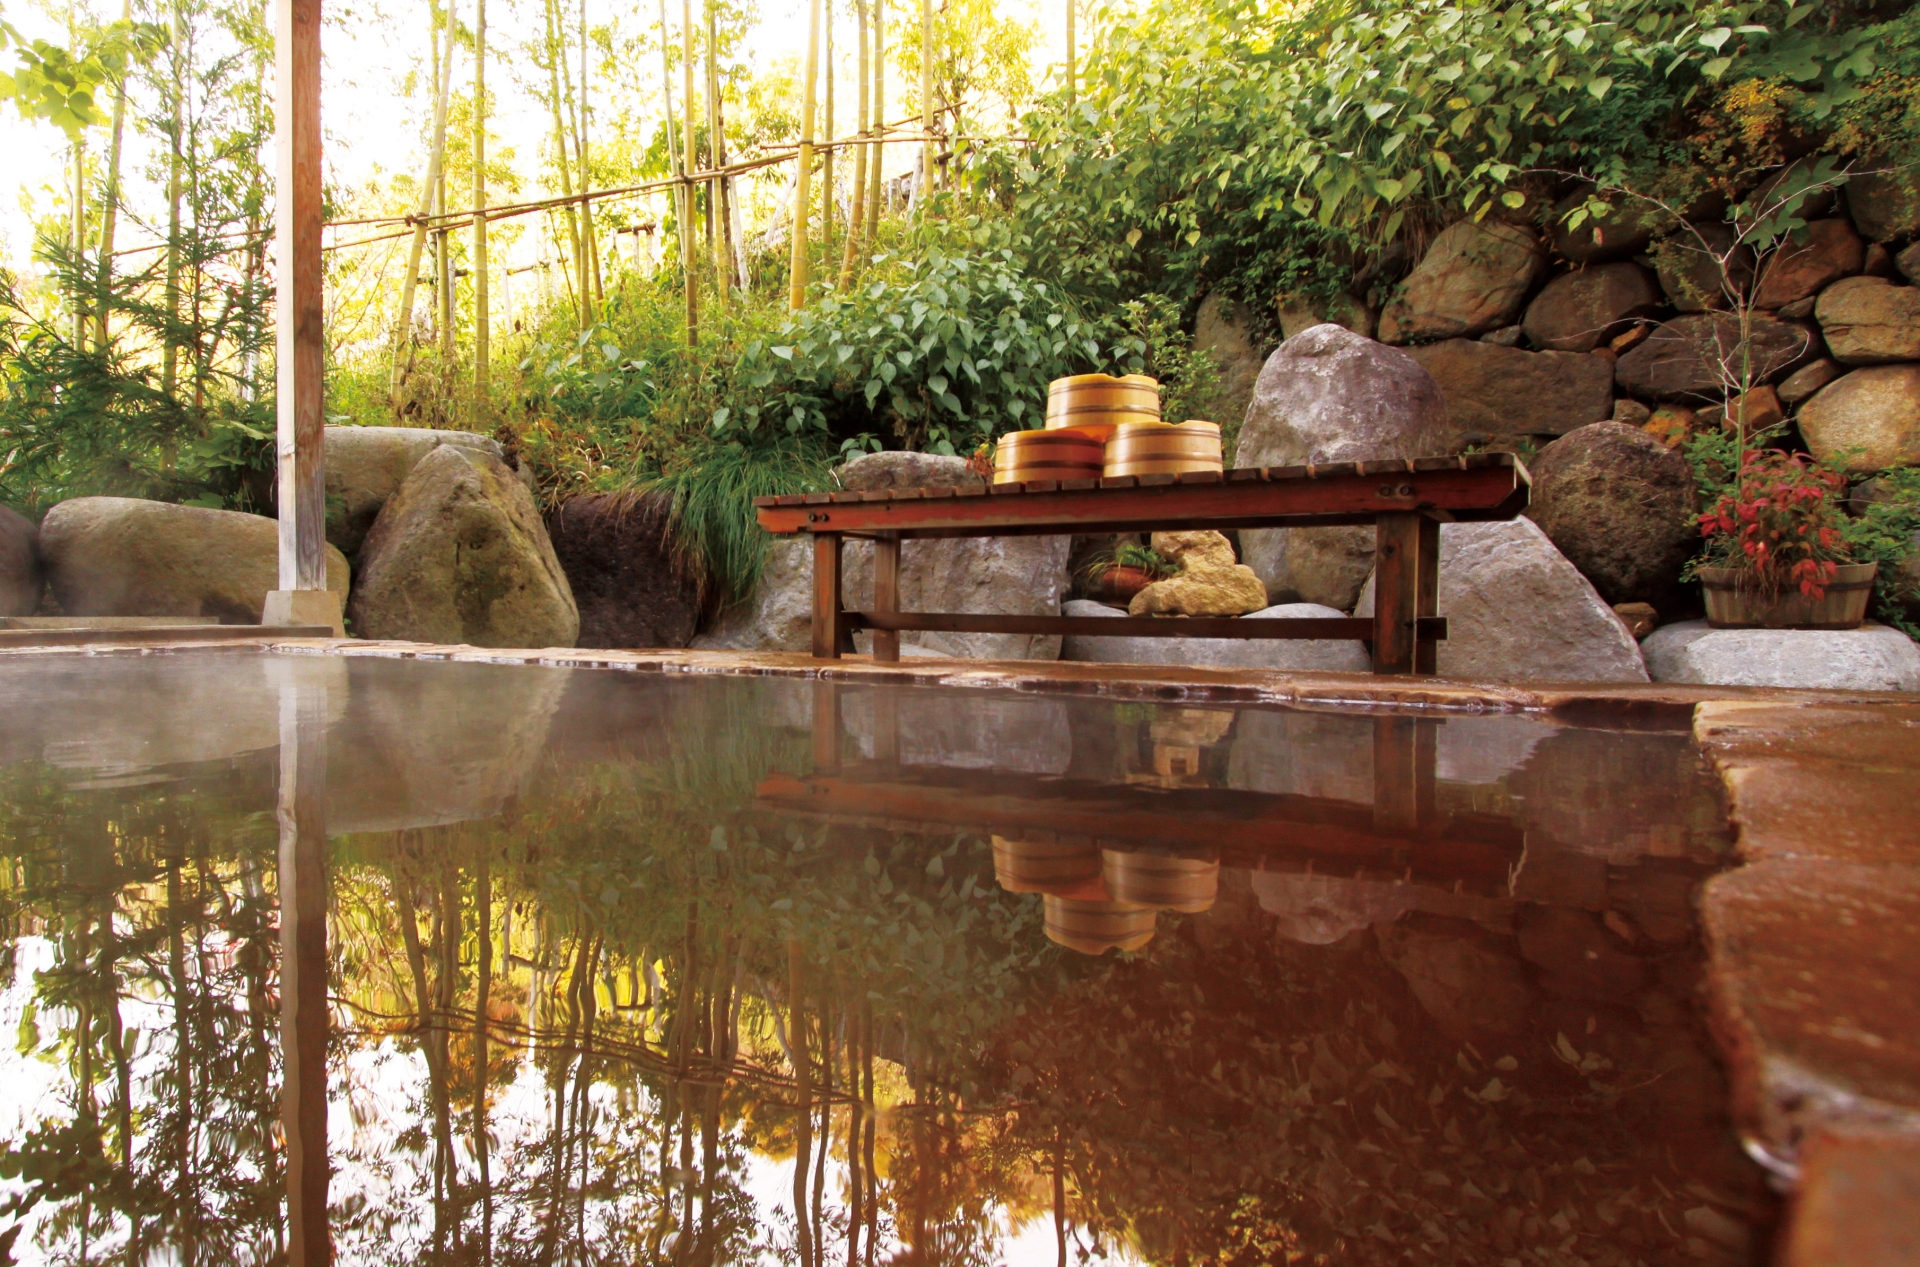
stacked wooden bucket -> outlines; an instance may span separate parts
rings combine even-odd
[[[1159,910],[1200,913],[1215,904],[1220,866],[1217,860],[1103,848],[1091,841],[1026,840],[995,835],[992,839],[996,878],[1001,888],[1012,893],[1043,893],[1044,931],[1057,944],[1094,956],[1113,949],[1138,950],[1155,935]]]
[[[995,452],[994,483],[1005,483],[1213,471],[1224,469],[1219,426],[1211,422],[1194,420],[1172,425],[1161,420],[1158,381],[1140,374],[1118,377],[1094,373],[1057,379],[1050,385],[1045,429],[1010,433],[1000,438]]]

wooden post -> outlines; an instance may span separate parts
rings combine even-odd
[[[327,1083],[328,1008],[326,832],[325,813],[327,701],[325,686],[292,681],[282,684],[280,698],[280,755],[278,881],[281,955],[280,978],[281,1008],[280,1037],[283,1054],[282,1124],[285,1139],[288,1263],[295,1267],[324,1267],[332,1261],[328,1218]]]
[[[323,422],[324,316],[322,300],[322,134],[320,128],[321,0],[280,0],[276,22],[276,289],[279,590],[269,597],[263,621],[270,624],[329,624],[342,635],[339,598],[298,599],[300,592],[327,594]]]
[[[874,543],[873,611],[890,613],[899,611],[899,573],[902,542],[896,535],[876,539]],[[900,661],[900,636],[898,631],[873,630],[873,657],[876,662],[894,663]]]
[[[816,533],[814,537],[812,612],[812,653],[815,658],[839,659],[842,636],[842,592],[843,542],[840,533]]]
[[[1440,522],[1422,514],[1419,521],[1418,564],[1415,606],[1417,620],[1438,616],[1437,596],[1439,574]],[[1414,673],[1431,675],[1437,673],[1437,640],[1430,638],[1417,638]]]
[[[897,766],[899,762],[899,694],[895,688],[884,687],[874,693],[874,724],[873,741],[875,761],[888,766]]]
[[[1415,622],[1420,592],[1421,528],[1422,515],[1416,512],[1395,512],[1380,515],[1376,522],[1376,578],[1374,623],[1373,669],[1376,674],[1409,674],[1416,671]]]
[[[838,773],[840,768],[840,750],[841,728],[839,701],[841,688],[836,682],[816,681],[812,685],[813,726],[812,730],[813,774],[820,775]]]

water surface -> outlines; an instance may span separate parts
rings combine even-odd
[[[0,664],[0,1021],[18,1042],[0,1057],[0,1237],[19,1263],[265,1262],[444,1263],[1274,1263],[1647,1264],[1764,1261],[1771,1201],[1727,1129],[1723,1078],[1698,1015],[1692,890],[1725,859],[1724,813],[1685,735],[1568,728],[1522,717],[1399,718],[1247,707],[1154,706],[998,692],[227,652]]]

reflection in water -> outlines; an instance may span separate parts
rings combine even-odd
[[[993,693],[235,653],[0,667],[0,857],[5,859],[1,1021],[20,1035],[0,1113],[0,1236],[18,1262],[846,1263],[1165,1262],[1741,1263],[1764,1260],[1765,1187],[1726,1134],[1721,1078],[1694,1012],[1693,889],[1725,849],[1720,808],[1683,735],[1574,730],[1516,717],[1421,720],[1251,708],[1150,706]],[[87,673],[97,668],[125,706],[102,708]]]

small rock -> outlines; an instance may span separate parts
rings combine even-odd
[[[1329,323],[1289,338],[1268,359],[1258,379],[1233,458],[1235,467],[1254,467],[1443,455],[1455,448],[1440,387],[1413,357]],[[1242,555],[1276,602],[1302,600],[1349,608],[1371,566],[1374,533],[1368,528],[1322,528],[1250,530],[1241,534]]]
[[[1577,429],[1548,445],[1528,464],[1533,477],[1533,496],[1528,515],[1609,604],[1671,602],[1678,588],[1681,569],[1698,547],[1697,508],[1693,474],[1685,459],[1639,429],[1612,422],[1601,422]]]
[[[0,506],[0,617],[31,616],[38,609],[44,585],[44,577],[39,554],[39,530],[31,520],[7,507]]]
[[[362,546],[362,567],[349,603],[349,615],[360,636],[491,647],[572,647],[579,633],[579,614],[567,579],[530,493],[503,462],[481,450],[443,445],[428,452],[385,505]]]
[[[1816,302],[1815,297],[1809,296],[1780,306],[1776,314],[1783,319],[1797,321],[1804,320],[1813,314]]]
[[[63,502],[50,509],[40,525],[40,551],[50,588],[63,613],[72,616],[212,616],[227,624],[259,624],[268,592],[279,588],[279,524],[262,516],[119,497],[84,497]],[[345,557],[331,546],[327,550],[327,587],[338,594],[349,590],[349,568]]]
[[[1377,326],[1375,314],[1365,303],[1349,294],[1341,293],[1330,299],[1283,294],[1276,301],[1283,339],[1289,339],[1320,324],[1334,324],[1365,338],[1374,338]]]
[[[1637,640],[1642,639],[1659,627],[1659,613],[1651,604],[1640,602],[1614,604],[1613,610],[1626,624],[1632,636]]]
[[[1830,358],[1823,357],[1794,372],[1779,385],[1777,392],[1779,399],[1787,405],[1796,405],[1809,398],[1843,373],[1838,364]]]
[[[475,433],[390,426],[326,426],[324,433],[325,484],[328,501],[327,540],[350,556],[358,552],[381,508],[428,452],[445,445],[475,449],[504,461],[504,450],[495,440]]]
[[[1800,406],[1797,417],[1802,436],[1814,456],[1825,462],[1842,462],[1850,475],[1864,475],[1893,467],[1920,463],[1920,363],[1859,368],[1834,380]]]
[[[1559,435],[1612,413],[1614,368],[1600,358],[1573,352],[1529,352],[1466,339],[1452,339],[1409,350],[1409,355],[1432,375],[1445,397],[1450,429],[1463,439],[1483,442],[1544,434]]]
[[[1107,637],[1075,635],[1065,639],[1060,659],[1071,661],[1143,664],[1195,667],[1254,668],[1287,671],[1369,672],[1372,663],[1362,642],[1349,640],[1283,640]],[[1344,611],[1311,603],[1277,605],[1246,615],[1243,619],[1341,618]],[[1118,617],[1124,614],[1099,602],[1075,600],[1065,603],[1062,613],[1069,616]]]
[[[1641,321],[1635,323],[1626,330],[1612,338],[1607,346],[1617,357],[1624,354],[1644,341],[1651,333],[1654,327],[1653,322]]]
[[[1662,241],[1656,249],[1658,281],[1672,304],[1683,313],[1727,308],[1729,287],[1736,293],[1744,292],[1753,281],[1754,259],[1751,249],[1739,244],[1734,230],[1723,222],[1698,223]]]
[[[1679,447],[1691,437],[1697,416],[1695,411],[1684,406],[1664,404],[1655,408],[1642,430],[1671,449]]]
[[[670,500],[665,494],[655,493],[636,498],[611,493],[572,498],[556,511],[547,525],[554,552],[568,580],[580,616],[578,646],[610,649],[686,647],[694,635],[700,614],[700,588],[673,553],[669,527]]]
[[[1895,257],[1884,244],[1875,242],[1867,244],[1863,254],[1861,273],[1870,276],[1891,278],[1896,275]]]
[[[1246,317],[1234,302],[1214,292],[1203,299],[1196,315],[1193,343],[1195,351],[1211,353],[1219,376],[1215,408],[1221,419],[1239,420],[1244,416],[1263,362],[1254,345]]]
[[[1764,314],[1754,314],[1750,322],[1751,343],[1744,349],[1739,321],[1729,313],[1697,313],[1676,318],[1658,327],[1647,340],[1620,358],[1615,373],[1616,382],[1627,395],[1666,401],[1717,398],[1741,378],[1743,367],[1750,367],[1752,383],[1766,383],[1817,349],[1815,336],[1804,328]],[[1858,278],[1837,285],[1856,285]]]
[[[1479,335],[1479,341],[1503,347],[1518,347],[1525,332],[1521,325],[1511,325]]]
[[[1815,312],[1833,358],[1844,364],[1855,365],[1920,360],[1920,288],[1895,285],[1881,278],[1853,277],[1835,283],[1820,294]]]
[[[1664,300],[1654,274],[1629,260],[1565,273],[1549,281],[1527,308],[1523,324],[1527,337],[1537,349],[1589,353],[1622,332],[1636,319],[1654,314]]]
[[[1836,280],[1859,273],[1864,261],[1865,244],[1845,216],[1812,221],[1786,238],[1764,265],[1752,300],[1756,308],[1775,309],[1814,296]]]
[[[1893,259],[1893,263],[1899,274],[1910,282],[1920,281],[1920,240],[1903,248]],[[1876,242],[1875,247],[1884,252],[1886,248]],[[1888,276],[1882,273],[1874,273],[1873,276]]]
[[[1235,617],[1268,607],[1266,590],[1253,570],[1235,561],[1232,547],[1221,533],[1210,531],[1153,533],[1151,540],[1153,550],[1182,566],[1179,574],[1144,587],[1131,601],[1128,614],[1137,616]]]
[[[1643,403],[1624,396],[1615,400],[1611,420],[1631,426],[1642,427],[1650,421],[1653,411]]]
[[[1649,671],[1656,682],[1846,690],[1920,691],[1920,646],[1894,628],[1870,623],[1851,631],[1711,629],[1705,621],[1686,621],[1658,628],[1642,645]]]
[[[1389,303],[1380,320],[1380,336],[1385,343],[1401,344],[1473,336],[1512,323],[1545,266],[1545,254],[1537,237],[1528,229],[1490,218],[1480,223],[1462,221],[1441,232],[1406,281],[1401,295]]]
[[[1507,522],[1443,524],[1441,530],[1438,613],[1449,620],[1449,639],[1438,644],[1437,667],[1442,676],[1490,681],[1648,681],[1637,643],[1596,591],[1530,518]],[[1372,615],[1374,581],[1370,577],[1354,614]]]
[[[1920,237],[1920,174],[1872,158],[1861,165],[1867,170],[1850,178],[1847,185],[1848,205],[1859,231],[1869,240],[1881,243]]]
[[[1623,194],[1613,194],[1607,199],[1612,209],[1598,217],[1588,217],[1577,227],[1567,227],[1567,216],[1592,196],[1591,190],[1582,189],[1564,198],[1553,208],[1551,242],[1554,253],[1576,264],[1589,264],[1628,259],[1645,250],[1651,241],[1653,231],[1663,213]]]
[[[1784,420],[1784,413],[1779,396],[1773,388],[1762,386],[1735,397],[1719,408],[1718,426],[1740,428],[1749,435],[1775,427]]]

